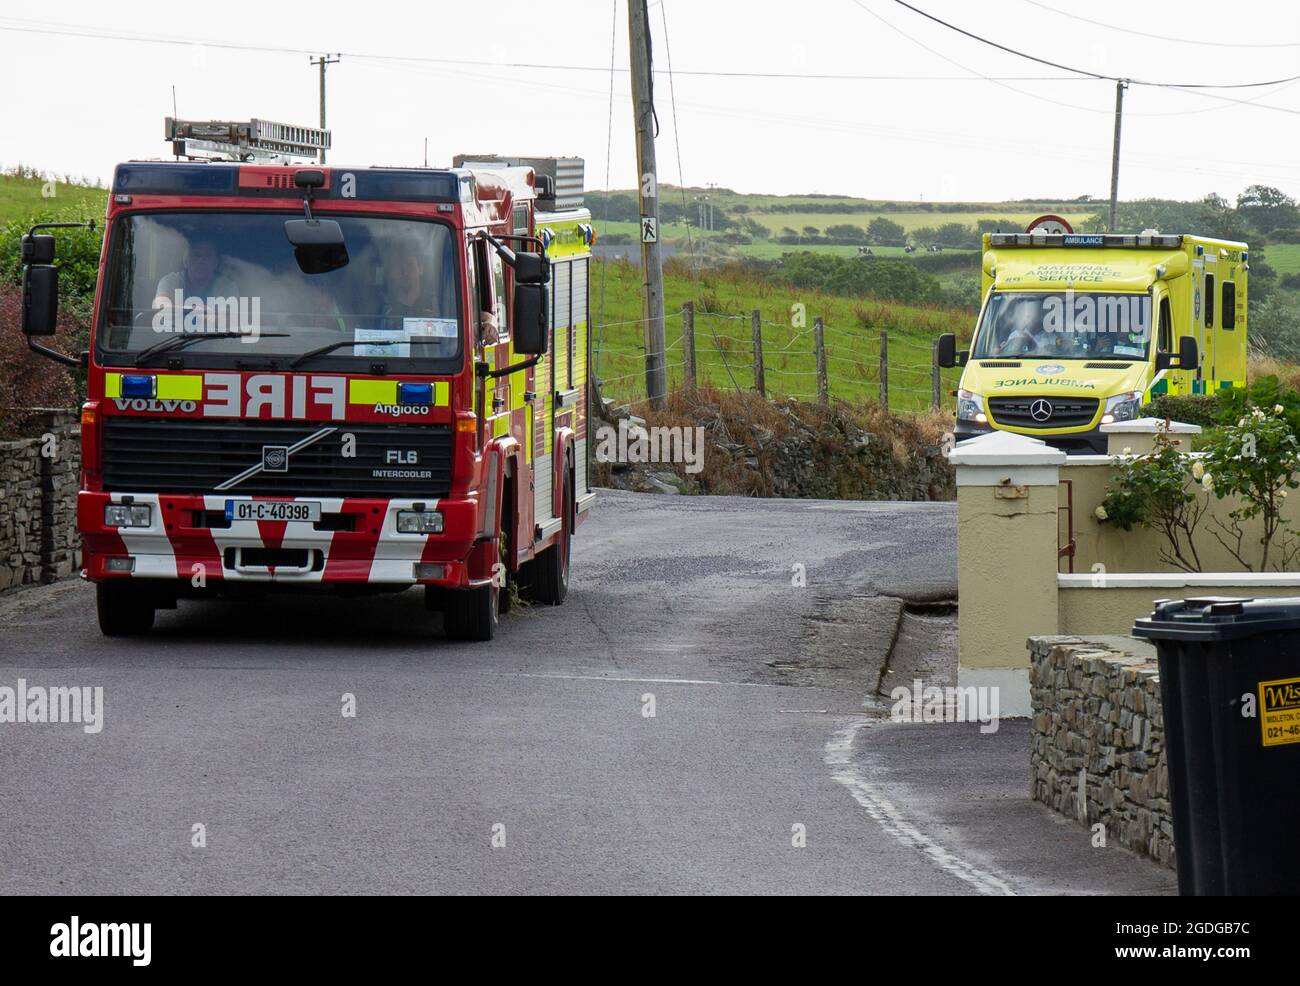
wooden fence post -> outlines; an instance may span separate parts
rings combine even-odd
[[[753,309],[751,315],[753,347],[754,386],[761,398],[766,398],[765,375],[763,359],[761,332],[761,313],[759,309]]]
[[[821,315],[814,318],[814,336],[816,360],[817,387],[818,399],[821,404],[828,405],[829,401],[829,393],[826,355],[824,337],[824,323]]]
[[[693,301],[687,300],[683,305],[682,317],[683,321],[682,338],[685,388],[688,392],[696,390],[697,382],[696,357],[694,323],[695,307]]]
[[[888,410],[889,406],[888,379],[888,336],[886,331],[880,331],[879,367],[879,402],[882,409]]]

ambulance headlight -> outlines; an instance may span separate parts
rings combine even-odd
[[[430,511],[400,510],[397,515],[397,531],[401,533],[423,534],[434,533],[441,533],[443,529],[443,515],[438,511]]]
[[[1102,418],[1100,423],[1105,424],[1133,420],[1140,415],[1142,392],[1127,392],[1107,399]]]
[[[984,407],[983,398],[979,394],[965,390],[957,390],[957,403],[956,418],[961,421],[967,421],[978,424],[987,424],[988,420]]]
[[[109,504],[104,507],[104,526],[115,528],[137,528],[150,527],[152,520],[152,509],[150,504]]]

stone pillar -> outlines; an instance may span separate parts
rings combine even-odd
[[[1100,430],[1108,436],[1108,451],[1110,455],[1123,454],[1126,447],[1130,454],[1141,455],[1154,451],[1156,434],[1164,428],[1164,419],[1149,417],[1133,420],[1100,425]],[[1179,450],[1186,452],[1191,450],[1191,436],[1202,432],[1202,426],[1170,421],[1168,431],[1179,444]]]
[[[1058,471],[1067,454],[1036,439],[999,430],[958,444],[948,456],[956,471],[958,515],[959,670],[958,686],[997,687],[1000,716],[1029,716],[1031,711],[1027,638],[1058,632]]]

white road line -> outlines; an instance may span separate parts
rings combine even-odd
[[[541,673],[494,671],[475,671],[471,673],[498,676],[547,679],[626,683],[672,684],[679,685],[708,685],[712,686],[773,688],[782,686],[758,682],[730,682],[713,680],[645,677],[625,677],[583,674]]]
[[[973,886],[980,894],[1014,896],[1015,892],[1003,876],[984,870],[961,858],[926,835],[905,817],[902,812],[862,776],[853,760],[854,740],[867,723],[857,722],[837,731],[827,742],[824,749],[824,761],[831,769],[832,777],[848,789],[854,798],[883,830],[902,845],[916,850],[945,872]]]

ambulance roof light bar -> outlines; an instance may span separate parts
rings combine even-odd
[[[249,121],[187,120],[165,117],[165,139],[172,143],[175,155],[191,160],[228,161],[259,163],[288,163],[295,159],[314,160],[321,149],[329,150],[331,146],[331,130],[300,126],[253,118]]]
[[[990,246],[997,247],[1021,246],[1072,247],[1137,247],[1178,248],[1182,243],[1182,236],[1177,234],[1161,234],[1148,231],[1141,234],[995,233],[990,234]]]

